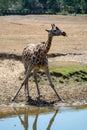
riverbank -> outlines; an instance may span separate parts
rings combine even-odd
[[[41,71],[38,75],[38,78],[39,88],[42,95],[41,100],[42,100],[48,103],[49,106],[50,101],[52,104],[52,102],[60,104],[64,104],[65,101],[66,105],[69,103],[69,104],[78,103],[86,103],[87,101],[87,83],[86,76],[87,74],[86,70],[87,66],[83,64],[81,66],[81,64],[66,62],[58,62],[58,65],[55,66],[55,69],[52,69],[54,65],[52,64],[54,63],[50,62],[49,63],[51,74],[52,79],[55,85],[55,87],[57,91],[64,101],[63,103],[61,102],[55,102],[58,100],[54,92],[48,83],[46,75],[42,72]],[[24,70],[23,65],[20,61],[5,59],[4,60],[0,60],[0,105],[4,104],[8,104],[6,105],[13,103],[11,100],[12,96],[13,97],[21,83],[24,77]],[[36,100],[37,95],[38,97],[36,87],[32,76],[29,81],[30,85],[29,84],[30,95],[34,101],[35,100]],[[24,88],[22,88],[16,100],[19,104],[21,102],[25,102]],[[58,72],[57,68],[61,68],[58,70],[62,71],[60,73]],[[44,105],[44,102],[41,102],[42,105]],[[73,69],[74,67],[74,71]],[[66,69],[66,73],[65,71]],[[68,69],[68,73],[67,71]]]
[[[28,43],[34,43],[36,44],[40,42],[48,40],[47,39],[47,33],[44,29],[49,29],[51,24],[55,23],[59,28],[67,33],[67,37],[57,37],[53,39],[53,42],[49,53],[49,65],[52,78],[53,81],[56,89],[59,94],[63,99],[65,103],[67,102],[70,104],[78,102],[87,102],[87,48],[87,17],[85,16],[73,16],[51,15],[28,15],[26,16],[1,16],[0,19],[0,54],[5,54],[2,56],[0,55],[0,105],[5,104],[5,105],[12,104],[11,98],[13,97],[21,83],[22,83],[23,78],[24,70],[23,64],[19,61],[21,61],[20,57],[23,49],[26,45]],[[55,94],[51,88],[50,88],[49,84],[45,75],[43,74],[40,79],[38,75],[38,80],[42,97],[41,99],[47,102],[53,102],[57,100],[57,98]],[[33,78],[32,77],[29,81],[30,85],[29,90],[30,88],[30,94],[33,100],[36,100],[37,94],[36,86],[35,86]],[[16,100],[17,102],[18,103],[23,102],[25,105],[25,101],[24,88],[22,88],[22,89]],[[18,57],[14,58],[16,57],[14,56],[20,56]],[[53,57],[51,57],[50,53]]]

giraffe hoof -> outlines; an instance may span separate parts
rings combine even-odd
[[[15,98],[13,97],[12,96],[11,101],[15,101]]]
[[[42,95],[39,95],[37,98],[37,100],[41,100],[39,99],[42,98]]]
[[[26,101],[26,105],[34,105],[34,100],[30,98]]]
[[[58,100],[59,101],[63,101],[63,100],[60,96]]]
[[[28,102],[32,101],[32,99],[29,95],[26,99],[26,102]]]

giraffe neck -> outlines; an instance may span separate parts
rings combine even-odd
[[[46,43],[46,45],[45,52],[43,53],[47,54],[49,51],[51,46],[52,40],[53,37],[51,33],[48,33],[48,39]]]

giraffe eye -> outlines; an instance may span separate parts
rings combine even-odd
[[[56,32],[56,30],[53,31]]]

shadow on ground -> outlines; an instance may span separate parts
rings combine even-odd
[[[26,105],[31,105],[41,107],[49,106],[53,106],[55,102],[56,103],[58,101],[54,101],[50,102],[40,99],[35,100],[31,99],[27,102],[26,101]]]

